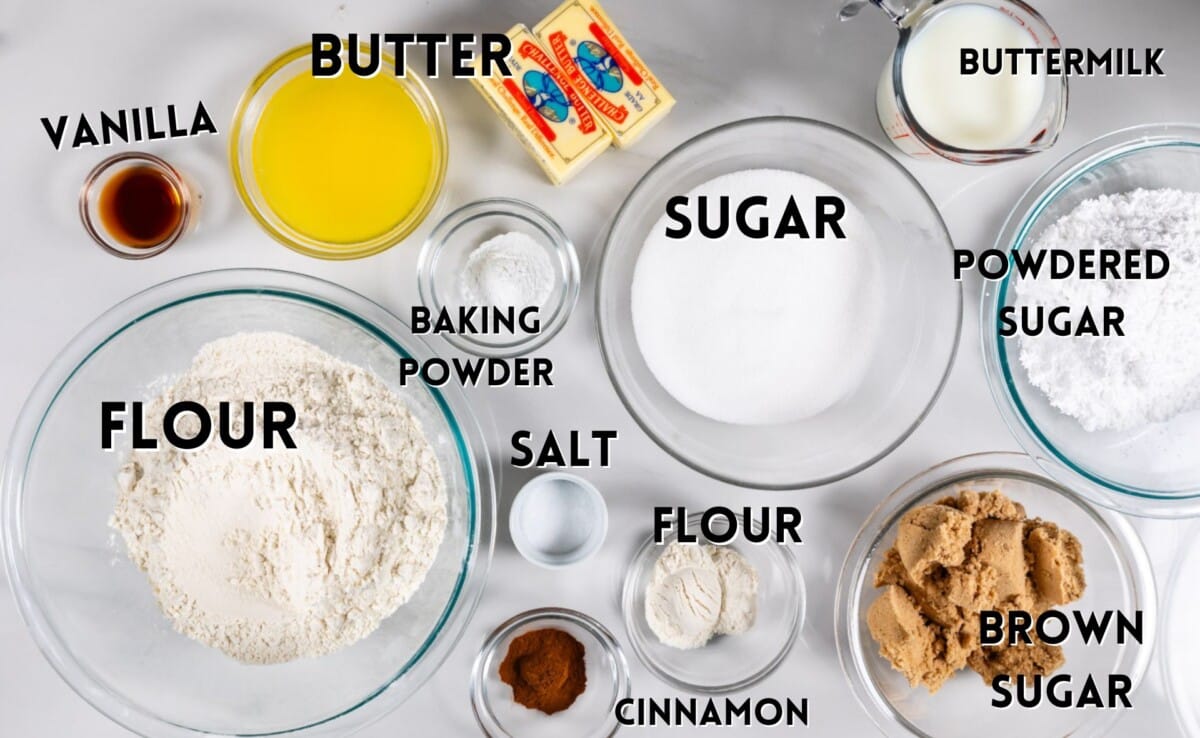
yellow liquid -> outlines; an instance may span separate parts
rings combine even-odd
[[[287,225],[310,238],[328,243],[350,245],[373,239],[391,230],[417,208],[434,175],[434,130],[401,82],[386,73],[365,79],[345,72],[335,78],[314,78],[306,71],[283,84],[266,103],[253,135],[252,156],[255,176],[268,207]]]

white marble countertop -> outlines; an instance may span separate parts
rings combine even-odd
[[[810,698],[812,736],[873,735],[874,728],[854,700],[836,659],[832,619],[834,586],[849,541],[875,504],[902,480],[941,460],[976,451],[1017,450],[985,388],[977,325],[978,282],[966,282],[963,341],[946,390],[927,420],[901,447],[866,472],[821,489],[790,493],[750,492],[712,481],[677,464],[638,429],[618,400],[605,373],[595,335],[592,290],[601,231],[631,186],[652,163],[686,138],[720,123],[769,113],[820,118],[887,145],[874,116],[874,85],[895,38],[883,15],[869,10],[853,23],[836,22],[837,0],[606,0],[610,13],[680,102],[672,114],[632,150],[608,153],[566,188],[553,188],[465,81],[439,80],[432,85],[448,121],[453,152],[444,201],[455,205],[486,196],[512,195],[532,201],[556,217],[579,246],[586,284],[572,321],[543,351],[556,361],[556,387],[548,391],[509,389],[471,393],[476,407],[494,415],[498,439],[518,428],[617,428],[613,468],[586,473],[606,494],[612,519],[603,551],[586,563],[559,573],[536,568],[516,555],[502,523],[485,598],[459,645],[428,685],[401,708],[362,733],[367,736],[477,734],[467,695],[470,664],[486,632],[525,608],[558,604],[592,613],[625,640],[616,596],[626,562],[649,528],[653,504],[794,503],[806,514],[806,543],[798,552],[809,593],[807,622],[788,661],[754,693]],[[272,0],[268,2],[127,0],[0,3],[0,210],[7,235],[0,253],[0,311],[5,349],[0,355],[0,443],[5,443],[24,396],[57,351],[85,324],[120,299],[165,279],[212,268],[259,265],[308,273],[346,285],[400,313],[416,300],[416,247],[433,220],[406,243],[366,262],[332,263],[305,258],[276,245],[256,227],[236,199],[226,165],[226,128],[243,87],[270,57],[320,31],[503,31],[518,21],[532,25],[557,3],[552,0]],[[1105,132],[1142,122],[1200,121],[1200,47],[1195,42],[1200,13],[1197,0],[1147,0],[1143,2],[1040,0],[1036,3],[1068,45],[1165,47],[1166,79],[1079,79],[1072,83],[1068,128],[1054,152],[989,169],[904,160],[937,202],[959,247],[987,248],[1012,204],[1035,177],[1068,151]],[[192,104],[203,99],[223,135],[145,145],[193,174],[207,196],[199,233],[161,257],[138,263],[113,259],[92,245],[78,223],[74,197],[86,171],[111,150],[53,151],[38,120],[41,116],[141,105]],[[77,697],[43,660],[8,597],[0,599],[0,736],[119,736],[128,734]],[[1156,664],[1114,735],[1177,735]],[[1162,584],[1186,529],[1185,523],[1138,522]],[[672,694],[640,665],[627,647],[637,695]],[[505,472],[500,514],[525,475]],[[728,734],[767,734],[767,729],[728,729]]]

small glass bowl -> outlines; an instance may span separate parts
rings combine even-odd
[[[1153,649],[1157,619],[1155,582],[1150,562],[1138,536],[1125,517],[1096,506],[1042,474],[1036,462],[1021,453],[987,453],[960,457],[930,468],[901,485],[880,504],[860,530],[845,560],[837,586],[834,621],[839,659],[856,698],[883,735],[896,737],[913,735],[937,738],[969,732],[974,738],[999,738],[1003,736],[1050,736],[1103,735],[1124,712],[1110,709],[1059,709],[1045,703],[1035,708],[991,708],[992,690],[976,673],[966,670],[953,677],[933,696],[923,687],[912,688],[882,655],[866,624],[867,611],[881,591],[873,586],[873,578],[888,549],[895,543],[899,521],[907,511],[966,489],[999,490],[1026,507],[1028,515],[1054,522],[1080,539],[1087,587],[1082,598],[1060,610],[1143,612],[1144,643],[1117,644],[1115,638],[1107,638],[1103,645],[1087,645],[1074,635],[1063,644],[1067,663],[1058,673],[1094,677],[1103,692],[1109,674],[1126,674],[1132,682],[1131,700],[1137,705],[1136,691],[1146,672]],[[1075,678],[1071,689],[1077,696],[1083,683]]]
[[[512,231],[526,233],[545,248],[555,272],[555,284],[548,299],[539,312],[540,330],[533,334],[507,333],[480,335],[465,333],[447,333],[442,335],[455,347],[475,355],[502,358],[525,354],[547,343],[566,323],[576,303],[580,288],[580,267],[574,245],[561,228],[548,214],[527,202],[505,198],[490,198],[467,204],[446,215],[433,229],[423,245],[418,262],[418,289],[423,304],[435,312],[445,308],[455,310],[464,303],[458,285],[458,279],[472,250],[491,238]]]
[[[1044,394],[1031,384],[1019,360],[1020,336],[1002,337],[999,333],[999,310],[1015,303],[1014,278],[983,282],[980,326],[985,368],[991,393],[1005,421],[1020,445],[1041,464],[1046,472],[1098,504],[1138,516],[1170,518],[1200,516],[1200,411],[1188,412],[1162,423],[1128,431],[1087,431],[1074,419],[1054,408]],[[1032,184],[1011,212],[994,246],[1004,253],[1030,247],[1047,227],[1090,198],[1138,189],[1170,188],[1200,192],[1200,126],[1157,124],[1133,127],[1103,136],[1067,156]]]
[[[301,74],[312,73],[311,44],[306,43],[288,50],[273,60],[255,77],[239,100],[232,123],[229,154],[232,174],[237,191],[246,209],[272,238],[293,250],[311,257],[332,260],[346,260],[366,257],[383,252],[410,236],[433,210],[439,199],[448,163],[448,134],[439,106],[421,77],[409,70],[404,77],[393,77],[414,102],[431,130],[434,145],[432,170],[421,198],[411,211],[387,231],[356,243],[332,243],[311,237],[290,226],[275,214],[260,191],[253,164],[253,138],[259,119],[272,96],[286,83]],[[381,53],[382,74],[390,75],[395,63],[391,54]],[[343,42],[342,57],[346,58],[348,42]]]
[[[522,613],[501,624],[485,641],[474,663],[471,680],[472,707],[480,728],[489,738],[558,738],[565,735],[574,738],[602,738],[613,735],[619,727],[615,713],[618,702],[630,696],[630,677],[627,661],[620,646],[610,631],[592,617],[573,610],[560,608],[541,608]],[[585,690],[568,709],[551,715],[519,705],[513,698],[512,688],[500,680],[499,667],[512,640],[525,633],[544,628],[562,629],[584,645],[587,683]]]
[[[707,645],[694,649],[678,649],[661,643],[650,627],[645,616],[646,591],[655,565],[665,546],[678,538],[678,530],[672,531],[662,544],[656,544],[652,534],[641,546],[630,563],[625,574],[621,603],[626,629],[634,652],[646,667],[659,678],[676,687],[699,694],[721,694],[748,688],[772,673],[789,653],[804,623],[806,604],[806,594],[803,575],[793,554],[787,546],[773,543],[751,544],[746,539],[739,519],[739,529],[729,544],[756,570],[759,579],[757,619],[749,631],[738,635],[716,636]],[[700,532],[701,513],[687,517],[688,531],[696,534],[700,543],[709,543]],[[729,526],[723,518],[714,518],[711,526],[715,532],[726,532]],[[756,522],[751,523],[756,535],[761,529]]]
[[[86,231],[103,249],[116,256],[133,260],[149,258],[165,251],[177,242],[190,228],[195,207],[194,192],[181,173],[166,161],[154,155],[138,152],[126,152],[106,158],[89,173],[80,191],[79,204],[80,215]],[[180,200],[181,215],[178,225],[157,244],[145,247],[135,247],[124,244],[107,229],[99,215],[100,196],[108,182],[119,173],[138,167],[148,167],[162,173]]]
[[[549,472],[534,477],[524,485],[513,499],[508,521],[510,534],[517,551],[528,561],[536,565],[552,569],[569,566],[586,560],[598,551],[607,536],[608,512],[604,497],[596,486],[580,476],[566,472]]]

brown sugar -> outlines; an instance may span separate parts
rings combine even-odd
[[[512,687],[514,700],[525,707],[551,714],[567,709],[586,688],[586,672],[583,644],[567,632],[551,627],[523,633],[512,641],[499,668],[499,674],[502,681]]]
[[[1061,648],[1036,642],[1031,645],[981,647],[979,636],[979,613],[984,610],[1025,610],[1035,617],[1049,608],[1079,599],[1085,589],[1081,546],[1075,536],[1050,522],[1027,518],[1024,508],[1000,492],[967,491],[908,511],[900,521],[895,545],[887,551],[875,577],[875,586],[885,588],[867,612],[867,624],[883,655],[914,687],[923,685],[933,694],[958,670],[970,667],[988,681],[998,674],[1034,676],[1051,673],[1065,663]]]

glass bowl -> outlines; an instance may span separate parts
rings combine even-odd
[[[456,310],[465,303],[457,282],[472,251],[489,239],[510,232],[520,232],[529,236],[545,249],[554,270],[555,282],[546,304],[539,306],[540,330],[535,333],[506,332],[484,335],[461,333],[442,334],[450,343],[460,349],[476,355],[501,358],[525,354],[545,344],[565,325],[576,303],[580,288],[580,267],[574,245],[561,228],[547,213],[529,203],[514,199],[492,198],[470,203],[455,210],[443,218],[430,233],[423,246],[418,260],[418,289],[423,304],[435,312],[445,308]]]
[[[981,330],[985,368],[992,395],[1008,426],[1022,447],[1043,465],[1046,472],[1095,502],[1131,514],[1155,517],[1200,516],[1200,411],[1188,412],[1167,422],[1131,431],[1086,432],[1077,421],[1054,408],[1040,390],[1032,386],[1018,359],[1020,337],[1000,337],[998,316],[1002,308],[1014,304],[1014,290],[1008,278],[985,282],[982,294]],[[1200,192],[1200,125],[1152,125],[1130,128],[1101,137],[1064,158],[1034,183],[1012,210],[994,246],[1004,253],[1032,244],[1047,227],[1088,199],[1138,188],[1173,188]]]
[[[666,451],[692,468],[726,482],[754,488],[789,489],[823,485],[862,470],[890,452],[917,427],[940,392],[954,357],[961,325],[962,301],[960,286],[952,278],[952,243],[939,213],[915,179],[891,157],[868,141],[831,125],[799,118],[776,117],[743,120],[710,130],[679,146],[648,171],[626,198],[609,229],[599,268],[596,302],[599,336],[608,372],[621,399],[640,426]],[[860,209],[879,239],[878,258],[887,313],[864,378],[847,397],[809,419],[782,425],[732,425],[709,419],[686,408],[664,389],[649,369],[636,340],[631,313],[631,281],[644,240],[663,213],[667,200],[719,175],[752,168],[788,169],[814,177],[842,193]]]
[[[785,545],[769,543],[754,544],[747,541],[739,518],[739,526],[734,538],[727,544],[744,557],[757,573],[759,580],[757,617],[754,626],[743,634],[717,636],[700,648],[683,650],[662,644],[650,628],[645,616],[646,590],[663,547],[679,538],[675,529],[658,545],[652,535],[642,544],[629,564],[624,579],[621,603],[626,630],[633,650],[648,670],[664,681],[683,690],[704,694],[720,694],[745,689],[757,683],[774,671],[789,653],[804,623],[806,598],[803,575],[791,550]],[[700,543],[708,543],[700,531],[701,513],[687,517],[688,530],[696,534]],[[728,522],[716,517],[711,526],[716,534],[728,532]],[[762,529],[753,521],[752,530],[757,533]]]
[[[459,389],[399,384],[399,360],[407,355],[422,361],[433,354],[400,320],[360,295],[321,280],[292,273],[260,270],[230,270],[202,273],[166,282],[133,296],[100,316],[66,347],[33,390],[15,428],[3,475],[3,530],[8,574],[23,618],[44,655],[71,687],[101,712],[138,734],[164,737],[261,734],[343,735],[390,711],[414,693],[448,655],[474,611],[490,564],[494,533],[494,483],[484,437]],[[447,534],[421,588],[370,636],[330,655],[271,666],[245,665],[174,631],[159,609],[146,577],[126,556],[122,541],[107,525],[116,499],[116,475],[125,452],[103,452],[97,432],[101,401],[151,399],[165,377],[185,370],[202,344],[237,332],[259,330],[287,332],[351,363],[373,371],[403,396],[426,432],[446,479]]]
[[[1164,642],[1171,646],[1163,649],[1161,662],[1170,702],[1183,735],[1190,736],[1200,735],[1200,705],[1196,698],[1200,691],[1200,634],[1196,627],[1196,613],[1200,611],[1200,547],[1194,543],[1200,536],[1200,525],[1194,525],[1184,538],[1183,551],[1171,577],[1165,622]]]
[[[148,258],[164,252],[178,241],[188,231],[192,224],[198,195],[181,173],[166,161],[154,155],[138,152],[126,152],[108,157],[97,165],[88,175],[80,191],[79,205],[80,215],[85,229],[95,242],[108,252],[122,258],[135,260]],[[147,167],[161,173],[179,201],[180,215],[178,224],[158,243],[143,247],[128,246],[110,232],[100,215],[100,199],[105,187],[113,177],[124,171],[141,167]]]
[[[1073,533],[1082,544],[1087,589],[1081,599],[1063,608],[1085,612],[1119,609],[1131,616],[1139,609],[1144,613],[1145,642],[1120,645],[1111,636],[1101,645],[1085,645],[1075,636],[1063,644],[1067,663],[1058,673],[1096,677],[1098,686],[1107,684],[1108,674],[1127,674],[1135,691],[1145,674],[1153,648],[1157,609],[1153,572],[1140,540],[1126,518],[1096,506],[1042,474],[1030,457],[1009,452],[964,456],[928,469],[900,486],[879,505],[858,533],[847,556],[836,589],[835,629],[839,659],[857,699],[884,736],[960,736],[968,725],[973,737],[1101,735],[1123,714],[1119,709],[1059,709],[1045,703],[1035,708],[991,708],[992,690],[976,673],[965,670],[951,678],[935,696],[922,687],[914,689],[882,656],[867,626],[866,614],[879,593],[872,580],[887,550],[894,544],[900,519],[909,510],[964,489],[1001,489],[1012,499],[1024,505],[1030,517],[1042,517]]]
[[[573,610],[558,608],[541,608],[522,613],[501,624],[485,641],[474,663],[471,679],[472,708],[482,732],[491,738],[601,738],[613,735],[619,727],[615,711],[619,700],[630,697],[630,679],[628,666],[621,647],[608,629],[591,617]],[[511,642],[525,632],[551,627],[567,632],[585,646],[586,689],[569,708],[551,716],[515,703],[510,686],[500,680],[499,667]]]
[[[244,206],[266,232],[285,246],[305,255],[330,260],[356,259],[380,253],[402,241],[414,231],[432,211],[440,195],[448,161],[448,137],[441,111],[422,78],[410,69],[404,77],[392,77],[414,101],[432,131],[434,147],[432,171],[425,190],[417,204],[405,217],[388,230],[356,243],[335,243],[318,240],[292,227],[277,216],[266,201],[257,181],[252,155],[253,135],[266,104],[280,87],[298,75],[312,72],[311,44],[306,43],[282,54],[267,65],[251,83],[238,102],[231,127],[230,148],[230,164],[235,185]],[[392,76],[393,57],[382,51],[382,74]],[[348,44],[344,42],[342,56],[345,61]]]
[[[529,562],[550,569],[566,567],[585,561],[599,550],[605,539],[608,527],[608,509],[602,493],[590,481],[569,472],[547,472],[532,478],[523,485],[512,500],[508,520],[510,536],[517,551]]]

